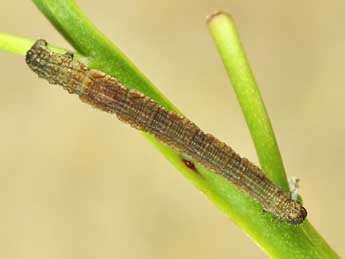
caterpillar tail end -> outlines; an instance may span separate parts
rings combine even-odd
[[[294,225],[298,225],[304,222],[304,221],[307,216],[307,211],[302,205],[298,213],[291,214],[288,216],[290,216],[287,220],[288,223]]]

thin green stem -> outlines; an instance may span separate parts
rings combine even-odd
[[[276,221],[272,221],[271,214],[263,214],[260,206],[250,198],[244,194],[223,178],[211,172],[196,164],[198,174],[191,170],[180,159],[185,156],[174,151],[168,147],[159,143],[155,138],[148,134],[144,134],[147,139],[188,179],[223,211],[267,252],[272,258],[337,258],[331,249],[321,248],[320,243],[313,240],[322,240],[315,231],[311,237],[305,234],[303,226],[296,227]],[[120,50],[109,41],[85,16],[72,0],[33,0],[39,9],[72,45],[75,49],[89,60],[89,66],[103,71],[115,77],[128,87],[137,89],[155,100],[170,110],[178,111],[173,104],[169,102]],[[25,41],[20,39],[10,42],[10,37],[0,34],[0,49],[20,54],[24,54],[29,48]],[[11,47],[2,47],[9,43]],[[302,225],[310,224],[306,222]]]
[[[25,55],[28,50],[34,44],[35,40],[18,36],[6,33],[1,33],[0,31],[0,51],[2,51],[21,55]],[[49,48],[54,52],[62,54],[67,52],[67,50],[53,45],[49,45]],[[75,51],[74,56],[74,57],[79,60],[79,59],[84,58],[83,56],[76,52]]]
[[[266,174],[277,184],[288,192],[288,184],[282,159],[272,127],[271,123],[259,90],[240,40],[235,23],[231,16],[223,12],[217,12],[208,17],[208,26],[224,64],[227,73],[230,79],[245,118],[252,137],[261,166]],[[313,244],[319,249],[320,254],[326,252],[336,256],[331,249],[318,233],[314,229],[308,221],[300,228]]]
[[[231,81],[241,107],[255,145],[260,164],[265,173],[277,184],[288,192],[288,185],[282,160],[270,120],[268,115],[259,90],[242,46],[240,40],[234,21],[230,16],[220,12],[217,12],[208,19],[208,25],[226,69],[228,75]]]
[[[9,34],[4,33],[0,33],[0,50],[3,51],[21,55],[25,55],[26,51],[31,47],[34,41],[30,39],[25,38]]]

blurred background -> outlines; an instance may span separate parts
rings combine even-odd
[[[75,97],[39,79],[25,66],[24,57],[0,52],[1,89],[0,100],[0,205],[0,257],[5,258],[27,259],[60,258],[168,258],[267,258],[265,254],[201,193],[197,190],[137,132],[110,115],[98,111],[83,104]],[[288,176],[298,176],[301,180],[300,190],[309,213],[309,220],[337,252],[344,256],[345,250],[342,232],[345,228],[344,185],[345,178],[343,168],[345,145],[344,97],[345,21],[345,4],[344,0],[312,1],[187,0],[163,1],[154,0],[100,1],[79,0],[78,4],[91,19],[155,84],[169,99],[202,128],[230,144],[241,154],[257,162],[255,151],[243,118],[220,59],[205,24],[205,16],[217,9],[225,10],[232,14],[238,25],[241,38],[271,117],[284,160]],[[0,27],[1,31],[33,38],[42,38],[69,49],[68,45],[30,1],[11,0],[1,3]]]

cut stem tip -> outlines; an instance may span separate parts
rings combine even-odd
[[[228,17],[232,19],[230,14],[226,13],[225,11],[217,10],[216,10],[206,17],[206,23],[209,24],[212,20],[213,22],[213,19],[219,16],[223,16],[223,15]]]

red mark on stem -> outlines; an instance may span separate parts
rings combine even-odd
[[[195,173],[199,174],[198,170],[196,168],[194,163],[189,160],[185,158],[182,158],[183,163],[190,169],[194,171]]]

